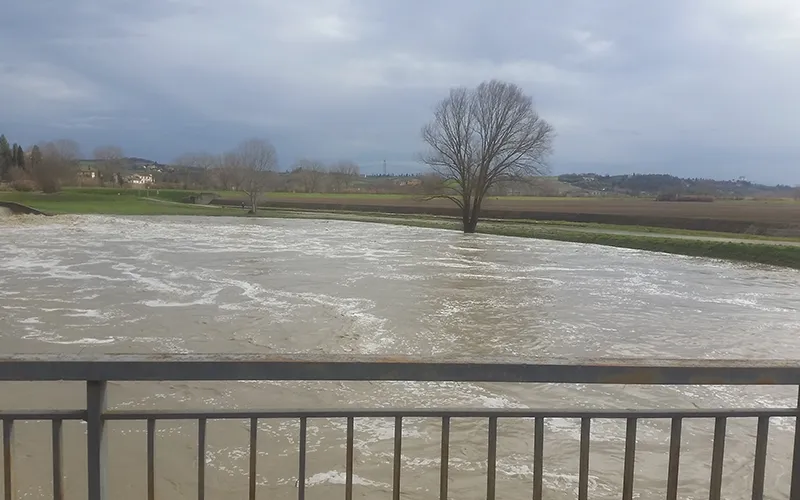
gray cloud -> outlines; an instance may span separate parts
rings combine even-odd
[[[472,85],[492,77],[515,81],[533,94],[542,115],[555,124],[558,134],[552,165],[555,171],[586,170],[613,172],[652,171],[727,178],[743,175],[767,182],[800,183],[800,95],[800,5],[794,0],[677,0],[669,3],[632,0],[505,1],[497,3],[473,0],[378,2],[366,0],[229,0],[223,3],[204,0],[38,0],[7,5],[0,21],[0,93],[3,97],[2,132],[24,142],[67,136],[80,140],[87,151],[99,143],[119,143],[131,154],[168,160],[187,150],[222,150],[251,135],[271,137],[285,165],[301,156],[354,159],[366,166],[379,165],[384,158],[396,168],[418,168],[413,158],[420,149],[419,128],[430,116],[431,107],[453,85]]]

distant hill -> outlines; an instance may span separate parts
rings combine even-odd
[[[166,171],[173,171],[173,168],[155,161],[143,158],[135,157],[126,157],[119,160],[118,167],[122,172],[133,172],[145,170]],[[89,159],[79,160],[79,164],[84,167],[92,167],[103,162],[103,160]]]
[[[796,188],[786,185],[769,186],[750,182],[743,178],[735,180],[718,180],[698,178],[681,178],[667,174],[602,175],[593,173],[583,174],[564,174],[557,177],[559,182],[597,194],[612,194],[636,196],[679,195],[698,195],[725,198],[769,197],[792,197],[796,192]]]
[[[162,166],[166,166],[155,161],[142,158],[134,157],[127,157],[120,159],[121,165],[125,168],[135,169],[136,168],[140,168],[147,165]],[[83,159],[78,162],[83,165],[90,165],[102,162],[105,160],[87,159]]]

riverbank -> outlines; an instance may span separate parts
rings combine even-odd
[[[770,238],[754,235],[730,233],[714,233],[675,229],[628,226],[623,229],[616,225],[559,223],[522,220],[485,220],[478,225],[478,233],[584,243],[710,258],[748,262],[800,269],[800,238]],[[97,190],[86,192],[79,190],[69,190],[55,195],[8,192],[0,192],[0,200],[15,201],[49,213],[58,214],[159,215],[253,216],[238,207],[183,204],[178,202],[187,192],[179,190],[142,191],[128,190]],[[321,211],[274,209],[260,209],[259,217],[305,218],[356,221],[425,227],[457,231],[461,226],[456,218],[439,216],[340,211]]]
[[[485,199],[483,218],[577,224],[601,224],[605,226],[649,227],[658,232],[665,230],[679,230],[800,238],[800,201],[781,199],[718,200],[711,202],[659,202],[649,198],[623,197],[592,197],[578,198],[496,196]],[[398,214],[417,217],[432,215],[448,217],[458,216],[457,207],[450,201],[409,194],[343,193],[314,193],[270,192],[262,196],[261,207],[288,210]],[[56,194],[0,192],[0,197],[13,196],[8,200],[36,206],[40,203],[53,206],[53,212],[62,210],[58,205],[83,205],[74,207],[83,213],[98,213],[109,208],[116,213],[132,214],[144,210],[153,213],[153,207],[131,205],[128,201],[149,197],[167,201],[182,202],[201,194],[197,191],[177,189],[70,187]],[[222,209],[240,209],[245,197],[241,191],[216,191],[200,198]],[[128,204],[108,208],[107,203],[113,196]],[[186,206],[183,213],[195,212]]]
[[[738,235],[729,235],[730,239],[723,237],[693,236],[687,230],[680,235],[673,235],[653,233],[635,233],[621,234],[606,232],[600,227],[578,230],[533,222],[525,223],[502,221],[486,221],[479,223],[477,233],[484,234],[543,239],[601,245],[716,259],[747,262],[800,269],[800,241],[757,239],[746,241],[737,239]],[[369,215],[342,213],[312,213],[271,211],[267,216],[289,218],[308,218],[383,223],[459,231],[460,221],[438,217],[418,218],[402,216]]]

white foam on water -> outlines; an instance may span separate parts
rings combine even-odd
[[[84,338],[69,340],[44,339],[40,339],[47,343],[57,344],[64,345],[99,345],[112,344],[118,340],[112,337],[104,338],[90,338],[86,337]]]
[[[54,332],[47,332],[31,327],[25,327],[26,334],[21,337],[25,340],[34,340],[49,344],[66,345],[101,345],[114,343],[117,339],[113,337],[99,338],[86,337],[75,339],[67,339],[60,335]]]
[[[203,294],[201,298],[185,302],[167,301],[156,299],[140,301],[140,303],[153,308],[187,307],[201,305],[212,305],[216,303],[217,296],[222,290],[222,288],[216,288]]]
[[[577,496],[579,492],[579,476],[576,474],[563,473],[543,472],[542,477],[544,485],[550,489],[560,491],[571,491],[572,495]],[[589,474],[587,483],[589,491],[595,493],[601,491],[608,493],[612,493],[615,491],[602,483],[596,475]]]
[[[172,295],[179,295],[184,296],[189,295],[194,292],[191,290],[187,290],[186,287],[176,284],[170,283],[161,279],[145,276],[132,270],[125,270],[121,273],[130,278],[136,283],[143,286],[148,290],[159,293],[164,293]]]
[[[329,471],[317,473],[307,477],[305,482],[306,486],[311,487],[326,484],[346,484],[346,475],[344,472],[336,470],[329,470]],[[370,480],[354,474],[352,476],[352,481],[354,485],[368,486],[380,488],[391,488],[390,484]]]
[[[109,312],[105,313],[99,310],[93,309],[72,309],[73,313],[64,314],[64,316],[69,317],[81,317],[104,320],[109,319],[113,315]]]
[[[79,318],[87,318],[98,321],[105,321],[109,320],[115,316],[115,311],[108,311],[104,312],[100,310],[96,309],[69,308],[61,307],[54,308],[49,307],[47,308],[40,308],[39,310],[43,312],[62,312],[62,317]]]
[[[152,349],[156,352],[178,354],[192,354],[191,350],[185,347],[185,342],[183,339],[176,337],[161,337],[144,336],[140,337],[135,337],[124,339],[128,342],[150,344]]]
[[[294,308],[293,303],[278,298],[279,292],[266,289],[260,285],[242,280],[230,278],[218,278],[217,282],[223,285],[239,289],[241,295],[248,299],[248,303],[228,303],[219,305],[220,309],[234,311],[256,309],[262,310],[267,309],[278,320],[284,318],[288,319],[290,313]],[[211,279],[208,276],[203,279]]]
[[[37,259],[31,256],[17,257],[9,257],[7,256],[0,260],[0,269],[15,271],[34,271],[42,269],[46,272],[56,270],[61,261],[57,259]]]
[[[667,327],[680,328],[709,311],[721,316],[730,311],[751,322],[765,343],[777,332],[786,337],[800,325],[800,317],[793,303],[798,275],[787,271],[773,272],[641,252],[495,237],[475,238],[490,251],[484,255],[452,233],[380,226],[261,221],[182,221],[166,218],[81,217],[81,227],[60,227],[43,248],[36,228],[12,229],[14,244],[0,243],[9,258],[0,260],[2,310],[31,310],[27,313],[10,313],[10,325],[32,340],[54,343],[100,344],[114,342],[115,338],[95,338],[77,326],[63,338],[53,333],[55,320],[41,312],[62,312],[57,317],[85,317],[90,326],[123,314],[142,316],[116,318],[120,325],[141,322],[130,330],[150,332],[148,337],[119,338],[136,350],[189,353],[192,340],[154,335],[153,319],[169,313],[162,308],[193,306],[222,322],[266,318],[284,322],[305,322],[310,311],[334,318],[344,335],[311,347],[325,353],[338,350],[369,354],[462,354],[478,356],[510,352],[520,356],[568,352],[596,352],[604,339],[619,340],[612,349],[617,354],[664,356],[685,351],[670,333],[659,343],[650,330]],[[520,391],[476,384],[409,383],[375,384],[364,394],[354,394],[346,384],[330,389],[340,396],[352,395],[353,404],[382,407],[387,405],[522,408],[532,399]],[[382,312],[392,300],[416,321],[415,294],[441,297],[425,303],[423,330],[444,336],[441,330],[469,329],[481,319],[451,320],[479,306],[491,311],[489,327],[501,325],[508,334],[489,336],[464,345],[444,337],[424,344],[418,330],[410,335],[404,320]],[[695,402],[702,406],[786,406],[783,395],[761,396],[711,388],[664,396],[665,405]],[[395,434],[392,420],[359,420],[356,447],[374,457],[392,458],[384,453]],[[716,346],[697,350],[697,356],[724,357],[744,351],[749,345],[738,331],[722,337],[713,321],[698,326]],[[224,392],[211,396],[181,388],[144,399],[190,406],[200,400],[228,407],[248,404]],[[112,313],[91,302],[123,287],[146,291]],[[593,421],[592,441],[624,442],[624,421]],[[581,437],[579,421],[547,419],[554,440],[573,443]],[[289,273],[304,260],[322,270],[330,294],[298,293],[294,290],[314,290],[313,272],[299,271],[296,284]],[[580,394],[581,404],[604,404],[598,393],[580,387],[543,394],[545,404],[558,404],[552,398]],[[498,474],[530,477],[530,465],[521,456],[499,461]],[[577,476],[555,470],[544,476],[547,487],[571,492],[577,485]],[[407,420],[403,435],[429,443],[436,442],[435,427]],[[319,385],[264,382],[281,388],[326,397]],[[371,284],[381,277],[394,280],[377,295],[359,288],[355,276]],[[241,447],[218,452],[218,461],[227,464],[245,461]],[[404,457],[404,465],[421,470],[439,463],[436,459]],[[650,442],[664,430],[642,421],[638,436]],[[793,419],[772,419],[776,433],[793,432]],[[486,462],[453,459],[453,467],[476,471]],[[798,346],[777,340],[780,355],[796,356]],[[10,285],[37,299],[16,306],[20,292],[2,293]],[[340,482],[339,471],[321,472],[319,484]],[[296,424],[274,431],[282,436],[297,434]],[[277,338],[273,353],[303,344],[281,345]],[[608,396],[616,403],[627,401],[624,394]],[[326,450],[310,440],[308,450]],[[591,488],[603,488],[592,475]],[[330,427],[344,432],[344,421]],[[471,281],[449,288],[457,279]],[[309,426],[309,436],[316,436],[316,426]],[[64,308],[39,308],[64,303]],[[272,270],[280,281],[273,284]]]

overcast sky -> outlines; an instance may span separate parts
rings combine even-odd
[[[87,156],[97,144],[119,144],[127,154],[166,162],[187,151],[219,152],[248,137],[267,137],[275,144],[284,167],[300,157],[356,160],[367,171],[386,160],[390,170],[418,169],[414,159],[423,148],[418,130],[430,118],[433,105],[453,86],[475,84],[495,77],[519,84],[533,96],[541,115],[555,126],[558,134],[550,164],[555,173],[596,171],[606,173],[657,172],[720,178],[746,177],[763,182],[800,183],[800,1],[794,0],[335,0],[26,0],[4,3],[0,19],[0,132],[23,144],[66,137],[78,140]]]

